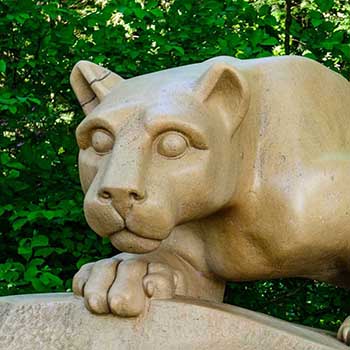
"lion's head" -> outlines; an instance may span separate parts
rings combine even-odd
[[[232,136],[246,112],[249,100],[247,84],[241,73],[229,64],[213,60],[199,64],[166,70],[125,80],[106,69],[89,62],[81,61],[74,68],[71,75],[71,84],[87,116],[79,126],[76,133],[80,149],[79,165],[82,188],[85,193],[84,210],[87,221],[93,230],[102,236],[108,236],[115,247],[122,251],[141,253],[156,249],[176,225],[207,216],[228,205],[235,191],[236,165],[235,140]]]

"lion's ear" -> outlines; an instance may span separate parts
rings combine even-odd
[[[79,61],[74,67],[70,76],[70,82],[72,87],[85,114],[89,113],[102,101],[104,97],[108,95],[112,88],[123,80],[121,77],[105,68],[88,61]]]
[[[242,73],[232,66],[224,62],[216,62],[201,76],[197,82],[195,89],[195,92],[201,102],[206,104],[211,108],[218,110],[224,114],[225,121],[233,134],[234,132],[247,112],[249,104],[249,89],[248,84]]]

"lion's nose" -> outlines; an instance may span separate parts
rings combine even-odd
[[[107,202],[111,202],[117,206],[129,207],[135,202],[141,201],[145,198],[145,194],[139,190],[124,188],[112,188],[104,187],[99,190],[98,196],[101,201]]]
[[[144,200],[146,192],[145,190],[146,160],[144,148],[140,146],[140,141],[120,138],[116,143],[110,156],[106,158],[106,162],[101,170],[101,175],[99,183],[99,189],[97,193],[98,199],[102,202],[110,202],[114,207],[122,216],[135,204]],[[127,143],[128,149],[124,148]]]

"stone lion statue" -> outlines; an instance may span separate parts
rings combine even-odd
[[[71,84],[86,116],[75,132],[80,149],[79,165],[82,188],[85,193],[84,210],[87,222],[98,235],[109,238],[112,244],[123,253],[111,258],[84,265],[74,277],[73,289],[76,294],[83,296],[88,309],[97,314],[110,313],[127,317],[141,315],[151,298],[169,298],[180,295],[222,302],[225,281],[245,281],[286,277],[304,277],[350,287],[350,84],[342,76],[309,59],[293,56],[243,60],[227,57],[217,57],[204,62],[161,71],[125,80],[113,72],[87,61],[78,62],[71,73]],[[338,333],[339,339],[350,343],[350,320],[344,322]]]

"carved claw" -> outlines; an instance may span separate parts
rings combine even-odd
[[[185,294],[186,289],[183,276],[179,271],[172,269],[168,264],[147,262],[141,258],[122,259],[115,257],[84,265],[73,278],[73,290],[75,294],[84,297],[86,307],[93,313],[100,314],[112,313],[119,316],[126,317],[131,317],[140,315],[145,309],[147,299],[152,298],[157,299],[172,298],[176,294]]]
[[[346,345],[350,345],[350,316],[348,317],[347,317],[341,326],[338,331],[337,338],[341,341],[345,343]]]

